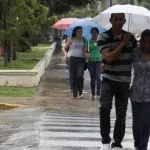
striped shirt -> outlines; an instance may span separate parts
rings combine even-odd
[[[102,61],[106,66],[106,68],[103,74],[102,75],[103,78],[106,78],[114,81],[123,82],[131,82],[131,75],[132,61],[133,53],[132,55],[133,48],[137,47],[136,41],[133,35],[132,34],[131,39],[127,45],[124,48],[121,52],[120,54],[113,62],[109,63],[104,59]],[[120,37],[118,38],[113,36],[113,33],[111,28],[110,30],[109,30],[105,32],[100,35],[99,34],[98,41],[98,45],[101,51],[102,52],[105,48],[109,48],[111,52],[112,51],[117,48],[117,47],[120,43],[121,42],[123,37],[122,35],[126,33],[126,31],[122,30],[122,33]]]

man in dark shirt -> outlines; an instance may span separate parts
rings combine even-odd
[[[133,35],[123,30],[122,29],[122,28],[125,23],[125,14],[123,13],[116,14],[118,13],[115,14],[111,14],[110,23],[111,21],[112,26],[113,27],[109,30],[100,35],[98,39],[98,45],[101,51],[103,59],[103,63],[105,64],[105,69],[102,75],[101,95],[100,100],[100,125],[102,140],[102,144],[101,150],[108,150],[110,149],[110,145],[111,139],[109,135],[110,133],[110,114],[112,107],[113,96],[115,96],[116,118],[113,137],[114,141],[111,145],[112,150],[117,150],[121,148],[122,148],[121,142],[122,142],[125,132],[125,123],[126,115],[128,100],[130,83],[131,79],[132,57],[132,51],[135,46],[136,48],[136,41]]]

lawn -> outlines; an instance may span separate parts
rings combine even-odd
[[[37,87],[11,87],[3,86],[5,87],[0,87],[0,97],[33,97],[31,96],[35,95],[37,89],[35,88]]]
[[[2,57],[0,57],[0,69],[3,70],[9,69],[12,70],[24,70],[33,69],[41,58],[44,56],[50,46],[50,44],[39,44],[38,46],[34,47],[32,47],[32,51],[24,52],[17,52],[17,60],[13,61],[10,62],[12,63],[9,63],[7,68],[4,68],[4,58]],[[0,87],[0,97],[30,97],[34,96],[37,90],[37,88],[35,87],[11,87],[3,86],[5,87]]]
[[[32,51],[24,52],[17,52],[17,60],[13,61],[10,62],[12,63],[9,63],[7,68],[4,67],[4,58],[2,57],[0,57],[0,69],[3,70],[9,69],[14,70],[24,70],[33,69],[40,59],[44,56],[48,49],[49,46],[50,48],[50,44],[39,44],[38,46],[34,47],[32,47]]]

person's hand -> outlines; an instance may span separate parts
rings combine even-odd
[[[85,54],[84,55],[87,60],[90,56],[89,53],[87,53]]]
[[[129,42],[131,38],[131,34],[127,33],[126,32],[123,36],[123,38],[122,43],[125,45],[129,43],[127,42]]]
[[[106,69],[106,65],[103,63],[101,63],[100,69],[103,71],[107,70]]]

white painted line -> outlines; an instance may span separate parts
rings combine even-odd
[[[100,147],[101,145],[101,141],[75,141],[71,140],[67,141],[55,140],[40,140],[39,148],[46,147],[50,147],[54,146],[59,147],[82,147],[87,148],[91,147],[95,148],[96,147]],[[128,141],[126,142],[122,142],[123,148],[127,148],[131,149],[129,148],[134,148],[134,142],[132,141]],[[150,147],[150,146],[148,147],[149,149]]]
[[[81,116],[77,117],[63,116],[43,116],[43,118],[47,118],[52,119],[52,118],[57,119],[73,119],[77,120],[75,119],[79,120],[81,119],[84,120],[99,120],[99,118],[97,116],[96,118],[92,117],[93,118],[87,117],[79,117]]]
[[[100,131],[100,127],[75,127],[69,126],[71,127],[61,126],[44,126],[40,127],[40,130],[50,130],[54,129],[59,130],[70,130],[79,131],[77,130],[90,131],[91,129],[91,131],[95,130],[93,131],[98,131],[99,132]],[[130,128],[126,128],[126,131],[130,132],[128,131],[132,132],[132,129]],[[113,128],[110,129],[113,131]]]
[[[99,142],[97,141],[70,141],[72,140],[68,141],[54,140],[40,140],[40,142],[39,147],[48,146],[48,147],[55,146],[59,147],[57,146],[61,147],[59,146],[65,147],[63,146],[67,147],[65,146],[74,147],[100,147],[100,140]]]
[[[44,131],[46,132],[42,131],[40,132],[40,136],[45,138],[60,137],[74,137],[78,138],[76,137],[89,138],[100,138],[100,133],[99,132],[97,133],[91,133],[85,132],[87,133],[73,132],[54,132]],[[130,134],[126,134],[124,139],[133,139],[133,137],[132,133]],[[110,135],[112,136],[112,132]]]
[[[99,126],[99,123],[95,123],[89,122],[89,123],[75,122],[57,122],[48,121],[44,122],[41,122],[40,125],[46,126],[44,125],[48,126],[49,124],[49,126],[54,124],[55,125],[61,125],[59,126],[64,125],[77,126],[75,125],[79,126],[77,125],[88,126]]]
[[[95,123],[93,122],[98,123],[101,121],[89,120],[77,120],[71,119],[73,120],[69,119],[42,119],[42,121],[47,122],[90,122]]]
[[[77,123],[81,123],[79,122],[84,123],[82,122],[87,123],[91,123],[89,122],[94,123],[100,123],[99,119],[98,121],[94,120],[83,120],[69,119],[49,119],[51,118],[47,119],[49,118],[45,118],[41,120],[43,121],[41,122],[67,122],[74,123],[72,122]],[[132,122],[130,121],[126,121],[127,124],[132,124]],[[111,123],[115,123],[115,121],[111,121]]]

